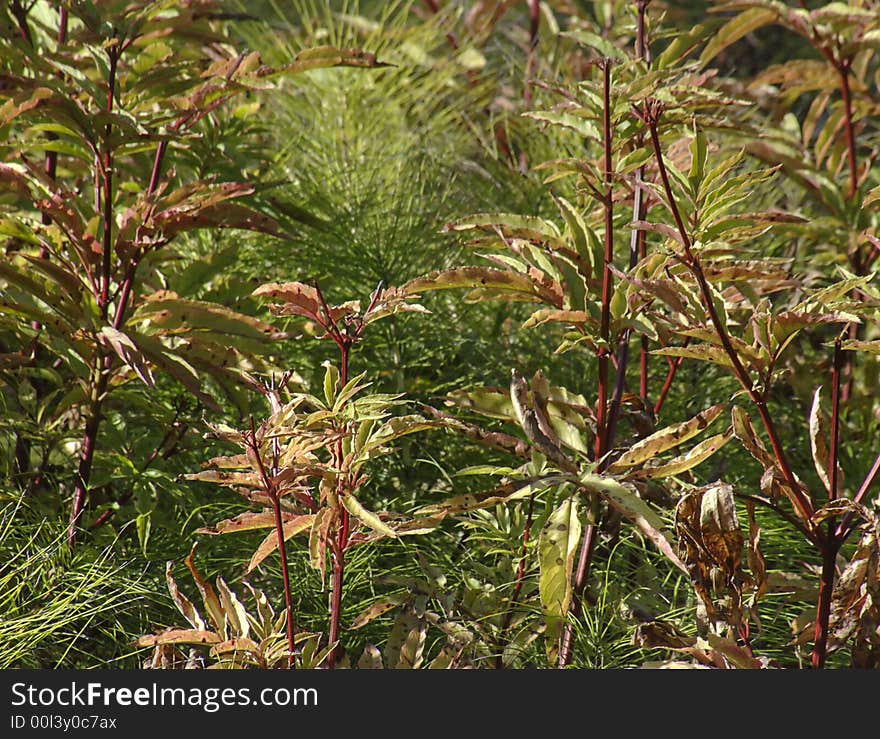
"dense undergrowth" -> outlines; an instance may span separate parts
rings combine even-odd
[[[872,3],[537,1],[177,3],[175,2],[3,3],[0,80],[0,403],[0,663],[3,667],[604,668],[651,666],[734,668],[877,667],[880,644],[878,326],[878,15]]]

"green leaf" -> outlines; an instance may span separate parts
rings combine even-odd
[[[147,558],[147,546],[149,541],[152,525],[152,521],[151,512],[145,512],[139,514],[136,518],[136,529],[139,543],[143,554]]]
[[[597,34],[583,30],[577,30],[559,34],[564,37],[572,39],[580,45],[594,50],[599,57],[624,62],[628,61],[627,55],[619,49],[610,41]]]
[[[561,503],[553,512],[539,535],[538,547],[540,571],[539,588],[540,599],[547,619],[548,649],[551,660],[555,656],[558,634],[570,608],[573,590],[572,575],[574,560],[580,538],[582,528],[578,515],[578,499],[576,495],[572,495]]]
[[[690,143],[691,164],[688,177],[695,192],[699,192],[699,186],[702,182],[704,178],[707,155],[707,144],[705,135],[701,129],[697,127],[696,121],[694,121],[694,137]]]
[[[845,350],[863,352],[876,355],[880,355],[880,340],[848,340],[841,342],[841,348]]]
[[[586,111],[582,114],[578,112],[554,111],[526,111],[522,116],[543,122],[563,127],[574,131],[585,138],[600,142],[602,141],[602,135],[598,128],[589,118],[585,117]]]
[[[722,51],[748,34],[764,26],[774,23],[778,19],[778,14],[774,10],[759,7],[749,9],[735,16],[720,28],[703,50],[699,60],[700,65],[704,66]]]
[[[339,385],[340,376],[338,368],[330,362],[325,362],[325,374],[323,386],[325,400],[328,408],[333,408],[335,403],[337,389]]]

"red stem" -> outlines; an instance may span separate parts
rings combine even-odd
[[[659,415],[668,393],[672,385],[676,373],[678,369],[684,361],[684,357],[678,357],[674,358],[670,358],[668,372],[657,401],[654,406],[653,411],[655,418]],[[690,342],[690,337],[686,337],[683,347],[687,347]]]
[[[836,572],[836,557],[839,547],[839,542],[834,538],[833,522],[829,522],[826,543],[823,549],[823,560],[817,609],[817,616],[814,634],[814,646],[811,657],[811,665],[818,670],[824,668],[827,654],[827,646],[833,590]]]
[[[832,410],[830,436],[830,461],[829,480],[830,484],[829,499],[834,500],[838,495],[838,473],[840,418],[840,389],[841,371],[843,362],[841,340],[839,336],[835,342],[832,375]]]
[[[603,135],[605,191],[603,196],[604,204],[604,224],[605,228],[601,301],[601,313],[600,336],[604,345],[599,351],[598,364],[597,432],[595,443],[595,457],[598,462],[605,450],[603,447],[607,423],[607,393],[609,362],[610,328],[610,307],[613,284],[613,277],[611,269],[613,262],[613,207],[611,181],[613,176],[610,107],[610,60],[605,60],[602,66],[603,72]]]
[[[650,49],[646,31],[646,12],[651,0],[636,0],[637,22],[636,54],[638,59],[650,63],[651,59]],[[649,392],[649,341],[647,336],[642,335],[640,343],[640,395],[643,404],[646,409],[650,406],[648,398]],[[646,234],[644,230],[639,229],[637,233],[638,237],[638,260],[644,259],[647,253]],[[644,179],[645,167],[639,167],[636,193],[641,195],[643,191],[639,183]],[[640,148],[643,144],[643,135],[640,131],[637,136],[637,143]],[[640,209],[644,211],[644,203],[640,202]],[[644,213],[639,213],[639,219],[644,219]]]
[[[250,439],[246,442],[250,445],[257,462],[259,472],[273,507],[275,528],[277,537],[285,600],[288,646],[288,669],[294,667],[295,633],[295,626],[288,565],[281,510],[280,497],[273,482],[267,474],[257,440],[253,417],[251,417]]]
[[[24,41],[33,47],[33,42],[31,32],[27,20],[28,11],[26,11],[19,0],[14,0],[10,4],[10,8],[11,12],[15,18],[18,26],[19,33]]]
[[[515,607],[522,588],[526,569],[527,547],[530,537],[535,497],[533,493],[529,498],[529,505],[522,540],[520,561],[517,572],[515,587],[506,613],[502,623],[499,635],[499,641],[503,644],[504,637],[510,626],[512,621]],[[503,669],[503,648],[497,654],[495,665],[497,669]]]
[[[113,191],[112,186],[113,153],[110,145],[111,125],[108,121],[105,130],[105,149],[100,170],[103,186],[103,215],[101,291],[98,301],[98,305],[101,311],[102,318],[106,320],[109,308],[109,296],[112,268]],[[109,66],[108,89],[106,104],[106,109],[108,113],[112,112],[118,59],[118,50],[114,47],[108,51]]]
[[[602,307],[600,334],[604,344],[598,357],[597,427],[595,445],[595,461],[599,461],[607,450],[606,446],[608,429],[607,412],[607,389],[608,383],[610,332],[610,308],[612,288],[612,272],[614,247],[612,181],[613,175],[611,109],[610,93],[611,85],[611,61],[607,59],[602,63],[603,79],[603,161],[605,191],[603,197],[605,229],[603,262]],[[596,524],[588,523],[584,530],[578,563],[573,580],[573,593],[570,615],[575,617],[580,613],[582,596],[588,577],[594,548]],[[571,662],[573,633],[571,621],[567,621],[564,627],[560,647],[558,662],[559,669],[563,669]]]
[[[811,540],[820,545],[824,539],[822,532],[811,524],[813,509],[811,502],[804,494],[789,464],[765,400],[755,389],[748,372],[744,367],[716,311],[712,294],[698,258],[692,251],[692,243],[679,211],[669,180],[662,153],[657,126],[657,121],[663,109],[655,102],[639,115],[648,127],[657,164],[669,208],[684,246],[685,255],[683,262],[696,279],[705,306],[717,336],[733,368],[733,373],[756,407],[769,438],[776,460],[791,491],[791,500],[798,513],[812,533]]]
[[[823,565],[821,574],[819,596],[814,635],[814,645],[811,662],[813,667],[819,669],[824,667],[826,656],[831,604],[836,573],[835,559],[841,542],[835,530],[834,522],[829,520],[823,555]],[[830,484],[829,499],[834,500],[838,495],[839,420],[840,410],[840,385],[842,361],[841,336],[835,342],[832,372],[832,412],[830,436],[830,461],[829,480]]]
[[[572,600],[571,616],[576,617],[581,613],[583,592],[588,577],[595,544],[595,533],[596,525],[588,524],[584,531],[579,557],[574,579],[574,596]],[[573,630],[570,623],[566,623],[563,633],[560,648],[558,664],[558,669],[564,669],[570,664],[572,652]]]
[[[77,530],[84,508],[102,416],[102,407],[109,380],[111,358],[96,344],[95,351],[90,402],[81,447],[80,458],[71,506],[67,535],[68,546],[74,547]],[[100,295],[96,298],[102,317],[106,321],[109,307],[109,291],[112,263],[112,237],[113,209],[112,174],[113,158],[110,146],[111,123],[105,127],[105,150],[101,167],[96,157],[96,181],[100,172],[103,177],[104,197],[102,246],[103,252]],[[106,108],[108,113],[112,111],[119,51],[115,46],[108,50],[109,69]]]
[[[857,156],[856,152],[851,93],[849,81],[849,76],[851,65],[851,59],[843,59],[835,65],[841,80],[841,92],[844,109],[844,119],[849,169],[849,199],[854,198],[858,188]]]
[[[330,622],[328,639],[330,644],[335,644],[339,639],[340,623],[342,607],[342,593],[344,581],[345,555],[349,540],[350,516],[344,506],[341,510],[336,542],[332,548],[333,566]],[[349,358],[349,337],[342,334],[335,322],[319,290],[317,290],[330,325],[334,329],[332,334],[340,352],[340,384],[343,388],[347,382]],[[338,469],[337,496],[339,498],[346,493],[344,476],[342,472],[343,452],[343,442],[341,437],[335,446],[336,465]],[[328,667],[333,670],[337,660],[341,653],[340,645],[336,644],[328,655]]]
[[[94,356],[94,365],[92,373],[90,402],[88,408],[86,424],[81,445],[80,457],[71,507],[67,535],[67,542],[70,547],[74,547],[78,525],[84,509],[86,493],[92,469],[95,448],[102,415],[103,397],[106,391],[108,380],[108,374],[105,370],[105,358],[99,347]]]

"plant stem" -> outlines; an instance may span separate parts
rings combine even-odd
[[[531,106],[533,97],[533,81],[537,59],[537,50],[539,38],[540,20],[540,5],[539,0],[528,0],[529,12],[529,44],[527,54],[523,95],[523,106],[527,109]],[[528,167],[525,151],[520,151],[519,166],[521,173],[526,174]]]
[[[827,646],[831,607],[836,570],[836,560],[839,544],[834,535],[833,522],[829,521],[826,543],[822,553],[822,566],[819,595],[817,606],[817,616],[814,635],[814,646],[811,657],[811,665],[818,670],[824,668],[827,654]]]
[[[581,613],[583,592],[588,576],[594,550],[596,524],[589,524],[585,527],[577,567],[575,572],[571,613],[571,617],[576,617]],[[573,632],[571,624],[567,622],[563,631],[559,654],[558,668],[563,669],[571,663]]]
[[[83,512],[102,416],[102,408],[109,381],[112,358],[104,352],[100,345],[96,343],[91,383],[90,401],[81,446],[80,458],[71,506],[66,543],[71,547],[75,545],[76,533]],[[101,176],[104,188],[102,250],[102,266],[100,294],[96,296],[102,319],[107,320],[109,305],[109,292],[112,264],[112,251],[113,201],[112,178],[113,157],[110,142],[112,127],[109,121],[105,128],[103,160],[96,159],[95,181]],[[106,112],[112,112],[115,91],[117,66],[120,50],[115,46],[108,49],[108,89],[106,101]]]
[[[272,480],[267,474],[257,440],[253,417],[251,417],[251,424],[249,444],[254,455],[262,481],[272,504],[274,515],[274,523],[277,537],[285,600],[288,646],[288,668],[294,667],[295,633],[294,613],[291,594],[289,572],[280,501],[280,497]]]
[[[599,462],[607,450],[607,396],[610,336],[610,307],[613,283],[612,279],[613,253],[614,249],[612,181],[613,175],[611,111],[610,89],[611,85],[611,59],[605,59],[601,66],[603,74],[603,155],[604,185],[603,203],[605,232],[604,237],[603,278],[601,297],[602,306],[600,332],[603,343],[598,356],[598,378],[597,423],[595,446],[595,460]],[[573,593],[570,615],[578,616],[581,606],[580,601],[587,581],[594,548],[596,524],[588,523],[584,530],[578,562],[573,582]],[[557,666],[563,670],[571,661],[572,625],[568,620],[563,629]]]
[[[839,440],[840,424],[840,389],[841,372],[843,361],[842,357],[841,336],[835,341],[832,374],[832,404],[830,438],[829,480],[830,484],[829,499],[833,500],[837,498],[838,494]]]
[[[595,444],[595,457],[597,462],[605,452],[604,445],[607,423],[607,394],[609,363],[611,301],[613,285],[613,277],[612,272],[614,239],[613,230],[613,208],[611,183],[613,174],[612,163],[612,150],[610,110],[610,60],[605,60],[602,66],[603,74],[603,135],[605,191],[603,195],[604,223],[605,231],[604,238],[603,277],[601,295],[601,310],[600,337],[603,343],[599,353],[598,368],[597,430]]]
[[[112,260],[113,246],[112,242],[113,214],[113,168],[114,160],[110,142],[112,127],[108,121],[105,130],[105,137],[103,157],[100,172],[103,185],[103,215],[101,292],[98,301],[98,305],[101,311],[102,318],[106,321],[109,308],[109,294],[112,271]],[[112,47],[108,50],[109,68],[106,109],[108,113],[112,112],[117,66],[119,56],[116,48]]]
[[[501,626],[499,636],[499,642],[503,645],[505,635],[511,624],[515,607],[522,588],[525,575],[528,542],[529,542],[532,523],[535,497],[533,492],[529,497],[529,502],[526,521],[522,538],[521,555],[516,578],[515,588]],[[495,662],[496,669],[503,669],[503,648],[501,648]]]
[[[839,74],[841,83],[841,93],[844,110],[844,122],[849,168],[849,199],[855,198],[858,187],[858,171],[853,116],[851,92],[849,80],[851,65],[851,59],[842,59],[835,65]]]
[[[858,167],[852,105],[852,99],[849,78],[852,60],[847,57],[836,61],[832,56],[832,62],[836,69],[840,78],[841,94],[843,105],[844,123],[849,171],[849,186],[848,197],[850,201],[854,199],[858,189]],[[848,353],[845,360],[843,374],[846,379],[842,391],[842,399],[846,403],[851,396],[854,382],[853,371],[854,354]],[[857,275],[865,274],[866,266],[861,263],[860,252],[856,251],[850,260]],[[858,325],[854,323],[849,326],[849,338],[853,340],[858,339]]]
[[[674,379],[676,373],[678,369],[684,361],[684,357],[669,357],[669,369],[659,396],[654,406],[653,411],[654,417],[658,416],[661,410]],[[683,347],[687,347],[690,342],[690,337],[686,337]]]
[[[641,117],[648,127],[667,203],[683,244],[685,255],[682,261],[697,281],[703,302],[724,351],[731,363],[734,375],[755,405],[769,438],[775,458],[790,489],[791,502],[811,532],[811,540],[820,545],[824,538],[822,531],[811,524],[813,509],[811,502],[804,494],[789,463],[765,400],[756,390],[747,371],[744,367],[716,310],[712,294],[699,260],[692,250],[692,243],[677,206],[663,158],[657,125],[663,106],[656,101],[649,101]]]
[[[108,374],[105,370],[105,355],[99,348],[95,353],[90,385],[90,396],[77,473],[72,502],[67,534],[67,542],[70,547],[74,547],[78,525],[84,509],[85,499],[92,468],[95,448],[102,415],[103,398],[107,388]]]
[[[329,633],[328,638],[330,644],[334,645],[327,658],[329,668],[333,669],[341,652],[338,642],[342,607],[342,593],[344,581],[345,555],[348,544],[350,524],[350,516],[347,510],[342,506],[336,540],[332,548],[333,564],[331,604]],[[323,305],[329,326],[333,328],[331,335],[336,343],[340,353],[340,386],[344,387],[348,380],[350,337],[340,331],[319,289],[318,294]],[[341,437],[335,447],[336,465],[338,469],[337,496],[340,500],[347,492],[345,488],[345,478],[342,470],[343,456],[343,442]]]
[[[651,0],[636,0],[637,22],[636,54],[637,58],[650,64],[651,56],[646,29],[646,12]],[[644,408],[649,408],[649,341],[647,336],[641,335],[640,350],[639,372],[640,380],[639,392]],[[644,192],[640,184],[644,179],[646,168],[643,166],[638,169],[637,178],[636,193],[639,197],[638,207],[634,204],[634,220],[637,215],[639,220],[643,220],[645,207],[643,200]],[[638,260],[646,258],[646,232],[639,228],[637,232],[638,248]],[[642,147],[644,140],[641,130],[637,135],[637,146]]]
[[[822,552],[823,560],[814,637],[814,645],[811,661],[813,667],[819,669],[824,667],[826,657],[831,605],[836,574],[836,556],[842,540],[836,530],[832,519],[827,526],[827,533]],[[833,501],[838,497],[838,475],[840,408],[840,387],[842,360],[841,336],[835,342],[832,370],[832,411],[830,435],[829,472],[829,499]]]
[[[29,11],[24,8],[20,0],[13,0],[10,4],[10,10],[16,21],[19,33],[22,38],[28,45],[33,46],[33,42],[31,32],[27,20],[27,16]]]

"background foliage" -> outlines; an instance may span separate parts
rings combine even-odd
[[[872,3],[569,1],[113,2],[3,3],[0,81],[0,403],[2,665],[32,667],[604,667],[659,666],[744,667],[877,666],[880,650],[878,476],[877,187],[880,23]]]

